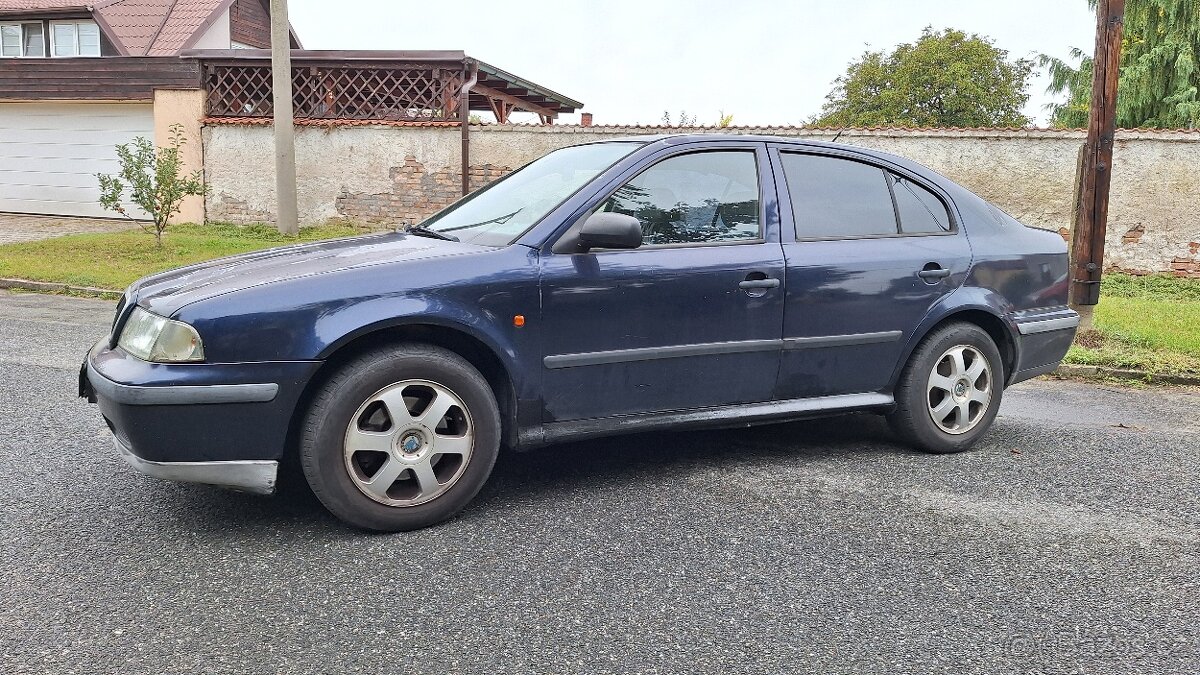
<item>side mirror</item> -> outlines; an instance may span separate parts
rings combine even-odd
[[[582,252],[594,248],[623,249],[634,249],[641,246],[643,239],[642,227],[640,221],[632,216],[611,212],[598,212],[589,216],[578,231],[578,247]]]

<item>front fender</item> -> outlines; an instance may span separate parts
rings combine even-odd
[[[511,368],[518,357],[513,332],[502,326],[505,319],[494,311],[480,310],[477,306],[474,311],[455,303],[446,302],[445,299],[414,294],[403,297],[382,297],[366,300],[319,317],[315,325],[315,359],[324,360],[352,341],[374,332],[403,326],[428,325],[459,331],[481,342]]]

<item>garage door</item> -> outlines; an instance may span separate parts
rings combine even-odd
[[[0,212],[79,216],[120,217],[116,213],[103,210],[98,203],[99,191],[96,173],[116,174],[120,171],[114,147],[140,136],[153,140],[153,112],[150,104],[30,103],[0,103]]]

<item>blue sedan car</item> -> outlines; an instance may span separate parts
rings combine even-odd
[[[947,179],[900,157],[843,145],[757,136],[678,135],[597,142],[553,151],[406,231],[280,248],[206,263],[144,278],[125,291],[109,336],[90,350],[81,373],[80,394],[97,403],[121,453],[135,468],[159,477],[272,493],[281,460],[296,457],[311,488],[328,509],[351,525],[385,532],[436,524],[463,509],[487,480],[501,447],[525,449],[573,439],[668,428],[733,426],[860,411],[886,414],[899,438],[914,448],[937,453],[964,451],[988,431],[1008,385],[1054,370],[1072,341],[1079,317],[1067,307],[1067,253],[1059,234],[1029,228]]]

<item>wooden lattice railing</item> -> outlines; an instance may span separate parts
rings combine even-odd
[[[465,80],[462,66],[458,64],[435,65],[415,63],[305,63],[293,64],[292,76],[294,116],[298,118],[372,120],[423,120],[452,121],[458,119],[461,86]],[[269,117],[273,115],[271,63],[238,61],[229,63],[209,62],[204,63],[204,84],[207,94],[208,115],[215,117]]]

